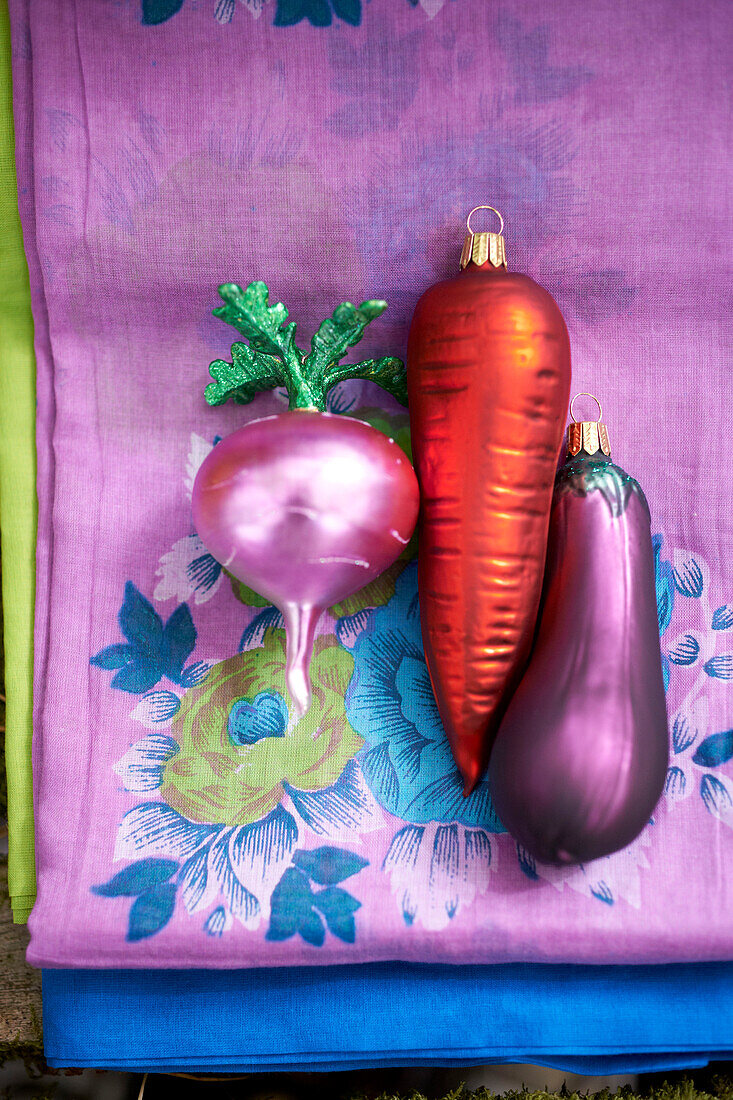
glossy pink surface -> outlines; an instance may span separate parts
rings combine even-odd
[[[396,443],[362,421],[326,413],[295,410],[251,422],[218,443],[201,466],[194,485],[192,501],[195,527],[208,549],[229,572],[282,610],[288,634],[289,686],[297,707],[305,710],[310,702],[308,668],[314,631],[322,611],[365,586],[397,559],[412,535],[417,518],[419,498],[417,480],[408,458]]]

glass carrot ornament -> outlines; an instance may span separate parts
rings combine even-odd
[[[561,312],[551,295],[529,277],[508,271],[502,217],[493,207],[482,206],[470,211],[459,274],[428,289],[418,302],[409,333],[407,371],[413,457],[422,495],[418,584],[425,655],[442,720],[468,794],[484,772],[498,724],[528,659],[539,607],[554,477],[567,413],[571,375],[569,338]],[[479,209],[493,210],[500,219],[500,233],[471,231],[471,216]]]

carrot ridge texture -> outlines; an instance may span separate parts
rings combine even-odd
[[[570,347],[566,325],[554,299],[529,277],[486,264],[470,264],[461,273],[428,289],[417,304],[408,339],[407,373],[414,462],[421,490],[421,508],[418,577],[421,620],[426,660],[441,718],[468,795],[484,772],[501,717],[527,663],[535,629],[542,586],[554,478],[566,420],[570,388]]]

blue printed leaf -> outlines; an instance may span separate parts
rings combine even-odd
[[[667,692],[669,688],[670,678],[670,662],[668,658],[665,654],[662,654],[662,660],[661,658],[663,681],[664,691]]]
[[[116,874],[107,883],[91,886],[91,892],[100,896],[111,897],[136,896],[168,880],[178,868],[178,862],[166,859],[144,859],[130,865]]]
[[[122,668],[132,660],[135,654],[135,650],[128,644],[121,643],[108,646],[103,649],[91,658],[90,663],[100,668],[107,670],[113,670]]]
[[[717,818],[733,826],[733,798],[726,784],[710,773],[706,773],[701,779],[700,792],[703,802],[710,813]]]
[[[358,637],[368,625],[372,615],[372,609],[361,609],[351,615],[338,618],[335,629],[336,636],[340,644],[352,651]]]
[[[606,882],[602,880],[590,886],[591,895],[608,905],[614,905],[614,900],[613,893]]]
[[[194,649],[196,641],[196,632],[189,608],[186,603],[181,603],[167,620],[163,629],[160,651],[161,662],[167,676],[175,682],[179,682],[184,665]]]
[[[223,934],[232,925],[232,917],[223,906],[219,906],[213,910],[204,923],[204,931],[210,936],[220,938]]]
[[[332,14],[327,0],[279,0],[274,21],[274,26],[291,26],[306,18],[315,26],[329,26],[332,21]]]
[[[300,923],[298,930],[302,938],[307,942],[314,946],[318,947],[322,946],[325,938],[325,931],[321,917],[314,909],[310,909]]]
[[[687,782],[685,774],[682,769],[677,766],[673,766],[668,769],[664,790],[667,797],[673,801],[679,800],[685,797],[686,793]]]
[[[267,940],[276,941],[288,939],[300,930],[301,926],[306,920],[312,908],[313,896],[308,880],[298,869],[288,868],[274,889],[271,898],[270,924],[266,936]]]
[[[118,614],[118,621],[122,632],[140,656],[149,655],[159,656],[163,635],[163,621],[151,604],[139,591],[132,582],[128,581],[125,586],[123,603]]]
[[[715,767],[725,763],[733,757],[733,729],[717,733],[708,737],[700,744],[692,758],[694,763],[706,767]]]
[[[656,534],[652,540],[654,553],[655,577],[658,623],[660,636],[664,634],[670,623],[674,604],[674,585],[672,579],[672,567],[670,561],[661,559],[662,535]]]
[[[128,942],[135,942],[151,936],[159,931],[168,923],[175,909],[176,887],[174,883],[164,883],[153,888],[136,899],[130,910],[127,937]]]
[[[330,932],[345,942],[351,943],[355,942],[355,923],[353,915],[362,904],[347,892],[337,887],[329,887],[315,894],[313,905],[323,914]]]
[[[198,661],[184,668],[177,681],[182,687],[187,688],[193,687],[202,684],[209,674],[211,670],[211,666],[208,662],[202,661]]]
[[[142,0],[141,9],[142,18],[141,20],[143,25],[155,25],[160,24],[166,21],[181,10],[184,0]]]
[[[719,631],[730,629],[733,625],[733,604],[719,606],[714,612],[712,619],[712,629]]]
[[[674,719],[672,729],[672,743],[675,754],[682,752],[690,746],[695,740],[697,735],[697,731],[691,724],[685,714],[681,712]]]
[[[315,882],[322,885],[334,885],[357,873],[368,865],[368,861],[348,850],[325,846],[310,851],[302,850],[296,851],[293,856],[293,863],[310,878]]]
[[[156,658],[138,658],[116,673],[111,682],[111,687],[130,693],[143,693],[148,691],[158,683],[163,673],[162,666]]]
[[[722,654],[710,658],[704,665],[704,670],[709,676],[720,679],[727,680],[733,679],[733,654]]]
[[[657,589],[657,608],[659,632],[661,637],[671,621],[673,602],[670,586],[663,582]]]
[[[266,632],[271,629],[284,629],[284,622],[281,612],[273,606],[268,606],[256,615],[243,632],[238,648],[240,652],[262,646]]]
[[[700,598],[704,587],[704,576],[700,566],[693,556],[681,561],[673,569],[673,576],[676,589],[683,595],[689,598]]]
[[[678,637],[673,647],[668,652],[669,660],[676,665],[685,666],[692,665],[696,661],[700,651],[700,646],[697,638],[693,635],[688,633]]]
[[[539,880],[536,864],[536,860],[521,845],[517,844],[516,847],[517,855],[520,868],[527,877],[533,880]]]
[[[334,11],[338,18],[351,25],[358,26],[361,21],[361,0],[331,0]]]

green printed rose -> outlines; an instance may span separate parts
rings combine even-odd
[[[302,791],[320,790],[333,784],[364,743],[345,718],[344,698],[353,670],[353,657],[330,635],[316,640],[311,669],[313,702],[307,714],[295,722],[290,716],[292,708],[285,682],[285,632],[271,629],[265,633],[263,645],[217,664],[201,685],[187,692],[170,731],[181,750],[165,764],[161,793],[162,800],[190,821],[231,825],[249,824],[268,814],[282,801],[285,784]]]

